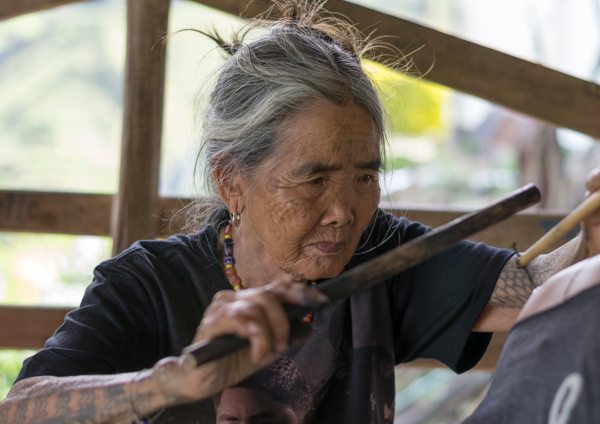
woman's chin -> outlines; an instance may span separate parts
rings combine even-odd
[[[316,268],[309,271],[305,273],[307,279],[312,281],[313,280],[318,280],[332,278],[340,274],[343,270],[348,261],[341,260],[331,257],[326,257],[318,261],[318,265]]]

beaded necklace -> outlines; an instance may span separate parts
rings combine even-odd
[[[225,269],[225,273],[233,290],[238,291],[242,289],[241,282],[241,278],[238,276],[234,266],[233,249],[233,241],[232,237],[233,225],[230,221],[226,228],[224,240]],[[304,317],[301,321],[303,323],[310,323],[314,315],[312,312]],[[312,290],[316,288],[316,281],[311,281],[309,284]]]

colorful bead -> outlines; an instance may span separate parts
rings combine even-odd
[[[241,284],[241,280],[239,276],[237,275],[233,275],[235,276],[229,277],[229,281],[231,286],[234,287]]]
[[[225,259],[225,264],[228,265],[233,265],[233,257],[229,256],[226,256]]]
[[[237,274],[235,269],[234,269],[232,265],[230,265],[225,269],[225,273],[227,277],[232,277],[236,275]]]
[[[312,313],[309,313],[305,316],[302,318],[301,323],[310,323],[312,320],[314,316],[314,313],[310,312]]]

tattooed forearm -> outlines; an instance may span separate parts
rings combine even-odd
[[[490,302],[494,307],[505,308],[521,308],[527,300],[535,287],[535,281],[530,280],[525,269],[519,269],[516,264],[516,257],[512,257],[507,263],[503,269],[499,277],[492,295]]]
[[[534,260],[525,269],[517,267],[517,257],[513,256],[507,263],[503,269],[499,277],[490,301],[491,305],[498,308],[522,308],[534,289],[538,286],[542,284],[553,275],[570,265],[579,260],[578,251],[580,240],[576,239],[546,255],[541,255]]]
[[[123,423],[134,422],[139,418],[134,414],[134,410],[143,417],[165,407],[164,398],[147,374],[140,374],[141,378],[132,383],[134,374],[123,374],[115,376],[88,376],[59,378],[55,377],[38,377],[17,383],[7,398],[0,405],[0,424],[23,424],[27,423],[62,424]]]

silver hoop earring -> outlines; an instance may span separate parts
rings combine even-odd
[[[232,222],[235,229],[238,229],[241,223],[241,215],[237,213],[234,213],[232,217]]]

